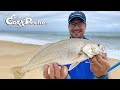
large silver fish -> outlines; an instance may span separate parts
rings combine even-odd
[[[40,48],[31,58],[29,58],[28,62],[24,65],[22,66],[14,67],[11,69],[14,76],[14,78],[22,78],[25,74],[27,72],[31,70],[39,68],[39,69],[43,69],[43,66],[46,64],[53,63],[51,62],[56,62],[61,65],[71,64],[70,69],[69,67],[69,71],[73,69],[75,67],[81,62],[87,59],[91,58],[95,55],[106,53],[103,46],[102,45],[97,43],[90,40],[81,39],[77,38],[73,38],[69,39],[63,40],[53,43],[46,44],[41,47]]]

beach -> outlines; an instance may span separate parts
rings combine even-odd
[[[38,48],[40,48],[40,45],[24,44],[16,43],[12,42],[0,41],[0,52],[1,50],[0,55],[0,79],[12,79],[14,78],[10,70],[11,67],[23,65],[29,60],[28,58],[33,54],[35,53]],[[27,79],[33,79],[31,78],[38,79],[36,78],[40,79],[38,78],[42,79],[43,78],[42,76],[42,72],[40,72],[40,71],[36,69],[36,70],[31,71],[26,74],[23,78],[24,80],[24,78]]]
[[[49,43],[53,43],[61,40],[68,39],[71,37],[70,31],[68,27],[69,26],[68,19],[69,16],[72,11],[59,12],[59,11],[52,12],[46,11],[18,11],[0,11],[0,39],[0,79],[14,79],[13,75],[10,71],[12,67],[21,66],[26,64],[37,50],[43,45]],[[120,61],[120,28],[119,26],[120,22],[119,17],[120,19],[120,12],[109,12],[105,11],[105,12],[101,11],[89,12],[85,11],[86,17],[86,22],[87,26],[84,31],[86,33],[83,33],[85,38],[83,39],[91,40],[95,42],[99,45],[103,45],[105,49],[106,54],[111,65],[111,66],[115,64]],[[43,77],[43,73],[39,69],[35,69],[31,71],[26,73],[22,79],[44,79]],[[111,79],[120,79],[120,66],[118,66],[110,72]],[[83,31],[82,29],[77,31],[78,33],[82,33]],[[112,23],[111,21],[112,18]]]
[[[35,53],[37,49],[41,47],[41,45],[25,44],[12,42],[6,41],[0,41],[0,79],[14,79],[14,78],[10,70],[10,68],[15,67],[13,66],[18,66],[23,65],[28,61],[30,56]],[[40,69],[37,69],[33,70],[27,73],[26,74],[22,79],[44,79],[42,72],[43,71],[38,70]],[[115,70],[110,71],[111,80],[112,79],[120,79],[120,66],[119,66],[114,69]],[[118,62],[120,61],[116,59],[114,59],[108,58],[111,65],[113,65]]]

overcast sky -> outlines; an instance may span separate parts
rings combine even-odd
[[[22,31],[67,31],[68,29],[68,17],[71,12],[74,12],[72,11],[0,11],[0,30],[4,30],[9,31],[14,30],[19,31],[17,30]],[[87,21],[87,27],[86,31],[93,32],[107,31],[109,32],[111,31],[120,32],[120,11],[81,11],[85,13]],[[23,20],[25,18],[32,18],[33,21],[43,21],[47,23],[44,25],[26,25],[22,27],[17,25],[7,25],[5,22],[5,21],[7,18],[13,16],[11,15],[15,15],[14,17],[14,21],[19,20]]]

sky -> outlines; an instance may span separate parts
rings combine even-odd
[[[0,31],[68,31],[68,18],[71,12],[75,12],[73,11],[0,11]],[[120,32],[120,11],[81,11],[86,14],[87,25],[86,32]],[[14,24],[17,22],[19,23],[19,21],[24,19],[26,18],[31,18],[33,22],[34,21],[45,22],[45,24],[41,25],[27,25],[21,26],[21,23],[20,26]],[[12,23],[15,25],[10,25],[10,23]],[[9,23],[6,23],[8,19]]]

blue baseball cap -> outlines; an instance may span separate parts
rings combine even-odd
[[[86,22],[86,17],[84,13],[80,11],[76,11],[74,12],[69,15],[68,22],[70,23],[72,19],[77,18],[82,19],[85,24]]]

